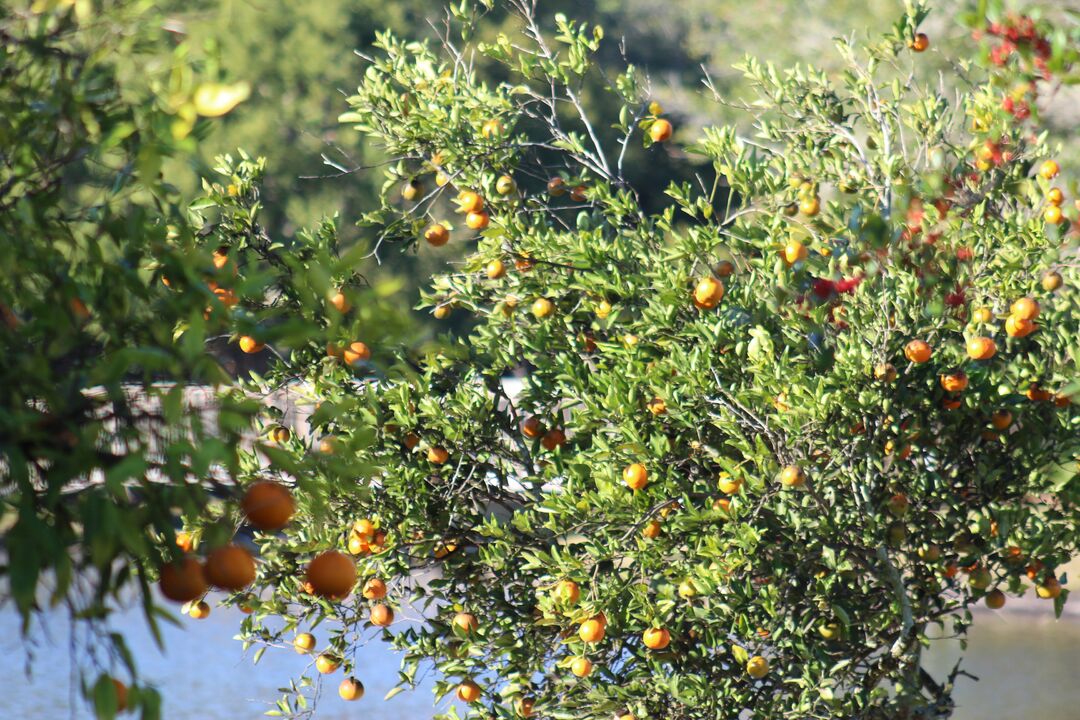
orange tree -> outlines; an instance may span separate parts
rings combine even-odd
[[[919,28],[928,10],[914,3],[888,34],[860,47],[837,41],[848,70],[834,79],[805,66],[784,71],[748,58],[741,68],[758,94],[743,105],[750,131],[710,127],[698,144],[678,150],[670,142],[672,128],[633,67],[603,80],[622,106],[615,117],[592,117],[580,92],[604,32],[559,15],[551,28],[538,26],[532,1],[508,0],[521,31],[474,44],[470,25],[491,3],[462,0],[438,47],[383,35],[343,119],[391,155],[382,204],[361,221],[378,251],[453,242],[469,248],[458,267],[434,279],[421,304],[439,314],[469,313],[473,328],[423,357],[366,361],[381,322],[367,308],[345,307],[340,338],[286,359],[256,383],[265,390],[296,379],[316,405],[310,438],[290,435],[284,447],[263,446],[245,462],[251,480],[299,484],[296,519],[283,530],[256,534],[263,556],[254,587],[232,596],[246,608],[243,641],[313,653],[317,673],[346,672],[342,698],[361,694],[364,644],[381,636],[403,652],[401,687],[413,685],[421,667],[435,666],[437,695],[455,694],[475,717],[853,718],[947,717],[960,667],[934,678],[919,659],[939,625],[963,638],[976,602],[999,608],[1007,597],[1033,593],[1059,613],[1068,595],[1058,568],[1077,550],[1078,520],[1076,374],[1078,331],[1074,221],[1057,165],[1032,119],[1002,106],[1000,89],[1021,81],[1031,66],[953,60],[966,94],[947,98],[920,79],[921,52],[943,52]],[[624,175],[625,150],[640,142],[652,153],[701,158],[699,183],[668,187],[669,208],[648,215]],[[1076,27],[1023,17],[1031,27],[1048,78],[1069,81],[1076,52]],[[278,704],[280,714],[309,714],[309,676]],[[479,54],[506,66],[506,82],[486,85],[470,70]],[[972,24],[1018,21],[985,7]],[[602,145],[599,125],[617,126],[621,141]],[[235,523],[238,514],[225,505],[210,527]]]

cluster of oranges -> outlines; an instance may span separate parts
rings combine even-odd
[[[159,588],[163,596],[175,602],[191,603],[188,612],[199,620],[209,615],[209,606],[202,598],[211,586],[230,592],[239,592],[254,583],[256,572],[255,560],[246,549],[236,544],[228,544],[210,551],[202,564],[193,556],[194,540],[190,534],[181,531],[176,538],[177,545],[184,554],[178,561],[166,564],[161,568]],[[241,507],[249,524],[258,530],[273,531],[283,529],[296,511],[295,501],[289,489],[274,481],[261,481],[253,484],[247,489],[241,501]]]

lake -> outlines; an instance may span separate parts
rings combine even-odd
[[[259,718],[279,696],[277,689],[301,672],[310,659],[286,650],[269,649],[257,667],[243,654],[239,643],[233,640],[241,617],[239,612],[216,607],[208,619],[199,621],[184,617],[180,628],[164,625],[166,652],[158,651],[137,612],[121,614],[114,624],[125,632],[146,678],[163,693],[165,720],[242,720]],[[1039,613],[983,613],[978,616],[971,635],[966,669],[983,680],[978,683],[961,677],[956,695],[959,707],[954,720],[984,720],[988,718],[1043,717],[1069,719],[1080,718],[1080,622],[1075,619],[1054,621],[1048,605]],[[80,720],[93,717],[77,694],[69,650],[71,638],[63,621],[26,643],[20,638],[17,615],[8,607],[0,611],[0,674],[16,678],[14,689],[0,694],[0,718],[31,718],[35,720]],[[421,720],[433,716],[433,700],[430,681],[416,691],[402,693],[388,701],[382,700],[396,678],[397,658],[389,648],[377,642],[367,646],[358,676],[366,687],[365,698],[349,704],[337,698],[336,689],[342,673],[332,674],[314,717],[323,720],[341,720],[363,717],[367,720]],[[955,641],[941,641],[931,654],[930,669],[938,678],[949,669],[959,652]],[[25,676],[28,648],[32,654],[30,679]]]

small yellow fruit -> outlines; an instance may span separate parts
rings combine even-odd
[[[746,671],[753,679],[760,679],[767,675],[770,669],[767,659],[761,656],[753,656],[748,662],[746,666]]]
[[[597,318],[602,320],[607,318],[612,311],[612,306],[605,300],[601,300],[595,307],[594,311]]]
[[[732,477],[727,473],[721,473],[718,482],[718,487],[720,491],[730,495],[738,493],[744,482],[742,477]]]
[[[804,472],[798,465],[788,465],[780,472],[780,482],[785,487],[799,487],[805,484],[806,477]]]
[[[299,654],[309,654],[314,648],[316,644],[316,638],[310,633],[299,633],[294,639],[293,644],[294,651]]]
[[[340,666],[341,660],[335,656],[328,653],[323,653],[318,656],[315,663],[317,671],[322,674],[330,674],[336,671]]]
[[[724,284],[718,279],[711,277],[706,277],[699,280],[696,285],[694,290],[693,297],[695,303],[699,308],[706,309],[711,309],[717,306],[724,296],[725,290]]]
[[[1060,170],[1059,164],[1053,160],[1045,160],[1040,167],[1039,173],[1043,178],[1048,180],[1052,179],[1058,175]]]
[[[653,122],[649,129],[649,135],[654,143],[661,143],[667,141],[671,136],[673,132],[673,126],[668,120],[661,118]]]
[[[462,702],[469,703],[473,703],[480,699],[482,693],[480,688],[473,680],[466,680],[459,685],[456,691],[456,696]]]
[[[499,194],[504,196],[509,195],[515,192],[517,188],[515,181],[510,175],[504,175],[499,177],[496,183],[496,192]]]
[[[446,226],[440,223],[435,223],[427,227],[424,231],[423,236],[426,241],[434,247],[439,247],[444,245],[449,241],[450,235],[449,231]]]
[[[542,319],[548,317],[553,314],[555,307],[553,303],[546,298],[538,298],[533,303],[531,307],[532,314],[538,319]]]
[[[338,690],[339,695],[343,700],[350,701],[358,700],[364,696],[364,686],[360,681],[351,677],[342,681]]]
[[[404,200],[411,201],[417,198],[422,193],[422,184],[415,180],[411,180],[402,185],[401,194]]]
[[[580,678],[588,677],[592,673],[593,667],[593,663],[587,657],[579,656],[574,659],[571,665],[571,670],[574,675]]]
[[[627,486],[636,491],[645,487],[648,482],[648,472],[645,466],[639,463],[632,463],[624,468],[622,475],[624,481]]]
[[[797,240],[791,240],[786,245],[783,252],[784,259],[790,265],[806,259],[808,255],[808,251],[803,243]]]
[[[819,198],[815,196],[804,198],[799,202],[799,209],[801,213],[809,217],[812,217],[818,215],[820,211],[820,202]]]
[[[506,269],[504,264],[500,259],[495,259],[488,263],[485,269],[485,273],[488,279],[498,279],[506,275]]]
[[[666,629],[660,628],[649,628],[642,634],[642,642],[648,648],[654,650],[661,650],[666,648],[670,643],[670,634]]]

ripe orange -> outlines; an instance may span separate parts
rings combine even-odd
[[[578,203],[583,203],[587,201],[587,188],[583,185],[578,185],[571,190],[570,195],[571,200]]]
[[[790,265],[806,259],[808,255],[808,251],[804,244],[797,240],[790,240],[785,246],[783,252],[784,260]]]
[[[566,443],[566,436],[563,430],[555,428],[550,430],[542,437],[541,442],[542,446],[548,451],[552,451]]]
[[[1006,320],[1005,327],[1006,333],[1011,337],[1022,338],[1027,336],[1034,332],[1037,328],[1036,324],[1030,320],[1026,320],[1015,316],[1011,316]]]
[[[554,312],[555,308],[554,304],[546,298],[536,298],[531,307],[531,313],[538,319],[542,319],[548,317]]]
[[[654,650],[661,650],[667,647],[670,643],[670,634],[666,629],[660,628],[649,628],[642,634],[642,642],[648,648]]]
[[[362,518],[362,519],[355,521],[352,527],[352,531],[358,535],[365,538],[369,538],[374,535],[376,530],[374,522],[367,518]]]
[[[234,544],[229,544],[214,550],[207,556],[204,569],[206,579],[213,585],[221,589],[231,591],[238,591],[248,586],[254,581],[256,572],[255,561],[247,550]]]
[[[349,344],[343,353],[343,359],[349,366],[356,365],[371,358],[371,352],[368,346],[364,343],[360,341],[356,341]]]
[[[718,263],[713,270],[722,278],[731,276],[735,271],[735,267],[732,262],[725,260]]]
[[[330,674],[334,672],[340,667],[341,659],[336,656],[329,653],[321,653],[316,659],[316,668],[319,673],[324,674]]]
[[[275,443],[279,444],[283,444],[287,442],[291,439],[291,431],[287,428],[278,426],[270,431],[270,440]]]
[[[571,664],[571,671],[576,677],[583,678],[589,676],[593,669],[593,663],[588,658],[581,656],[574,658]]]
[[[880,363],[874,367],[874,373],[875,379],[888,383],[891,383],[895,381],[897,377],[897,369],[890,363]]]
[[[1042,278],[1041,285],[1046,292],[1052,292],[1061,287],[1063,280],[1061,274],[1055,271],[1047,272]]]
[[[551,196],[556,197],[562,196],[566,193],[565,182],[561,177],[554,177],[549,180],[547,184],[547,191]]]
[[[318,451],[323,454],[332,455],[336,451],[337,445],[337,437],[330,435],[321,439],[318,446]]]
[[[1011,314],[1020,319],[1033,321],[1037,318],[1040,312],[1040,307],[1037,301],[1029,297],[1025,297],[1017,300],[1011,305]]]
[[[476,702],[481,696],[482,692],[480,688],[475,682],[470,679],[462,682],[458,687],[456,691],[456,696],[461,702],[470,703]]]
[[[543,435],[546,430],[543,424],[537,416],[530,416],[523,421],[521,426],[523,435],[528,438],[534,439]]]
[[[438,247],[445,245],[450,239],[450,234],[448,229],[443,223],[433,223],[426,228],[423,233],[424,238],[431,246]]]
[[[260,352],[265,348],[265,344],[257,341],[254,337],[244,335],[239,338],[239,347],[244,353],[251,354]]]
[[[596,618],[592,618],[585,621],[580,625],[578,633],[580,639],[586,643],[597,643],[603,640],[606,631],[605,624]]]
[[[476,213],[483,211],[485,203],[483,197],[474,191],[464,190],[458,194],[456,201],[458,208],[458,212],[463,214]]]
[[[606,300],[602,300],[594,307],[594,312],[598,319],[604,320],[609,316],[613,309],[610,303]]]
[[[440,320],[447,318],[451,313],[452,309],[450,304],[445,303],[436,306],[432,312],[433,317]]]
[[[806,216],[811,217],[818,215],[820,211],[820,199],[816,196],[812,196],[801,199],[799,203],[799,211]]]
[[[925,51],[929,47],[930,43],[928,36],[924,33],[917,33],[911,43],[911,49],[916,52],[920,53]]]
[[[335,290],[333,295],[330,295],[329,299],[330,303],[336,308],[339,313],[348,313],[352,306],[349,302],[349,300],[341,290]]]
[[[372,600],[379,600],[385,598],[387,594],[387,587],[384,581],[379,578],[371,578],[365,582],[362,588],[362,595],[365,599]]]
[[[966,352],[971,359],[978,360],[985,360],[993,357],[996,353],[996,344],[992,338],[979,336],[970,338],[966,344]]]
[[[476,617],[470,613],[461,612],[455,615],[452,622],[453,626],[457,629],[468,635],[477,631],[480,626]]]
[[[428,450],[427,456],[430,463],[440,465],[445,464],[449,459],[449,452],[444,448],[440,446],[434,446]]]
[[[624,468],[622,474],[623,480],[627,486],[636,491],[645,487],[648,482],[648,472],[645,466],[639,463],[632,463]]]
[[[668,120],[661,118],[654,121],[649,128],[649,135],[653,142],[658,143],[664,142],[670,138],[673,132],[673,126]]]
[[[699,280],[696,285],[693,294],[693,299],[696,306],[703,309],[711,309],[717,306],[723,298],[725,291],[724,284],[718,279],[711,277],[706,277]]]
[[[967,388],[969,380],[967,374],[960,370],[950,373],[940,375],[940,383],[942,387],[946,392],[955,393],[961,392]]]
[[[489,226],[490,220],[489,214],[485,211],[481,211],[479,212],[470,212],[466,218],[466,224],[470,229],[477,230],[482,230]]]
[[[742,477],[733,477],[729,474],[725,472],[720,474],[718,481],[718,489],[726,494],[731,495],[738,493],[744,482]]]
[[[357,571],[354,561],[346,554],[336,551],[325,551],[312,559],[308,565],[306,573],[306,579],[311,585],[315,595],[335,600],[341,600],[348,596],[357,582]]]
[[[403,443],[404,447],[408,450],[413,450],[419,443],[420,437],[415,433],[408,433],[403,439]]]
[[[1063,204],[1064,198],[1064,193],[1060,188],[1054,187],[1048,190],[1046,196],[1047,202],[1052,205],[1059,206]]]
[[[580,589],[579,584],[571,580],[564,579],[559,581],[556,585],[553,592],[556,601],[564,605],[569,606],[575,605],[578,601],[580,597]]]
[[[975,322],[985,324],[990,322],[993,318],[993,314],[990,308],[984,307],[979,307],[973,313],[973,319]]]
[[[242,499],[241,506],[249,524],[261,530],[271,531],[280,529],[287,525],[296,509],[295,499],[289,489],[274,481],[261,481],[249,486]]]
[[[207,584],[202,566],[195,558],[185,557],[176,563],[169,563],[162,566],[159,582],[159,588],[163,596],[175,602],[189,602],[203,595],[207,589]]]
[[[1044,178],[1048,180],[1052,179],[1058,175],[1060,168],[1057,162],[1051,159],[1043,162],[1040,167],[1039,174]]]
[[[498,279],[504,276],[506,273],[505,265],[501,260],[495,259],[488,263],[485,270],[485,273],[488,279]]]
[[[1013,417],[1010,411],[1002,409],[994,412],[991,417],[991,424],[995,429],[1002,430],[1007,429],[1012,423]]]
[[[1064,217],[1062,209],[1059,206],[1051,205],[1044,210],[1044,219],[1046,223],[1055,225],[1060,224],[1064,221]]]
[[[904,350],[904,354],[910,362],[918,364],[925,363],[931,358],[932,352],[931,346],[923,340],[916,339],[907,343]]]
[[[381,627],[388,627],[393,623],[394,617],[394,613],[392,609],[386,605],[382,604],[377,604],[371,608],[369,620],[372,624]]]
[[[746,666],[746,671],[753,679],[760,679],[769,673],[769,664],[767,659],[761,656],[755,656],[750,658]]]
[[[198,601],[190,606],[188,613],[190,617],[200,620],[208,617],[211,611],[210,606],[204,601]]]
[[[293,642],[293,649],[298,654],[309,654],[314,648],[316,644],[316,638],[310,633],[305,633],[297,634]]]
[[[501,195],[509,195],[516,191],[517,187],[513,178],[509,175],[501,175],[496,182],[496,192]]]
[[[221,269],[227,264],[229,259],[228,250],[227,246],[222,246],[213,251],[212,258],[213,266],[217,269]]]
[[[666,403],[661,397],[653,397],[647,404],[647,408],[652,415],[659,416],[667,413],[667,409]]]
[[[994,589],[987,594],[985,598],[985,603],[988,608],[997,610],[1003,607],[1006,602],[1006,597],[1002,591],[998,589]]]
[[[353,701],[358,700],[363,697],[365,688],[362,683],[355,678],[351,677],[342,681],[338,689],[339,696],[344,700],[349,701]]]
[[[661,534],[662,526],[658,520],[650,520],[643,529],[642,532],[643,537],[650,540],[657,538]]]
[[[790,465],[783,468],[780,474],[780,482],[785,487],[799,487],[805,484],[806,477],[804,472],[798,465]]]

